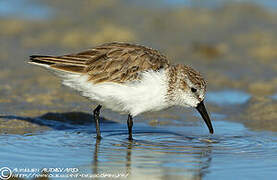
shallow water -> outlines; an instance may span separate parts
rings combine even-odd
[[[15,17],[20,19],[39,20],[46,19],[53,15],[53,10],[50,8],[41,4],[36,3],[30,0],[9,0],[7,1],[0,1],[0,17]]]
[[[235,90],[223,90],[225,91],[207,92],[206,99],[208,102],[217,104],[218,105],[233,105],[246,103],[250,98],[251,96],[247,93],[241,91]]]
[[[242,0],[238,1],[234,0],[230,1],[231,0],[211,0],[207,1],[195,0],[160,0],[162,1],[156,0],[152,0],[152,3],[158,3],[165,6],[180,7],[180,6],[195,7],[213,8],[217,8],[225,4],[232,3],[251,3],[264,6],[265,7],[271,10],[276,10],[277,6],[277,4],[275,0],[262,0],[264,1],[258,0]],[[145,4],[146,2],[141,1]]]
[[[277,94],[275,94],[271,97],[276,100],[277,100]]]
[[[0,159],[6,166],[12,169],[17,168],[37,168],[41,170],[45,168],[76,168],[80,175],[88,174],[92,175],[104,173],[109,174],[128,174],[128,177],[138,177],[165,178],[170,179],[187,177],[193,179],[197,178],[210,179],[216,179],[240,177],[262,179],[269,179],[276,175],[277,155],[277,134],[266,132],[254,132],[249,130],[239,123],[233,123],[222,121],[214,121],[215,135],[209,135],[197,124],[188,124],[188,126],[178,126],[158,127],[154,128],[142,123],[135,123],[134,130],[134,141],[128,141],[126,127],[118,123],[101,123],[103,140],[99,141],[94,138],[95,134],[93,125],[79,126],[62,130],[52,130],[35,134],[17,135],[6,135],[0,136],[1,148]],[[60,173],[50,173],[53,174],[73,174],[64,172]]]

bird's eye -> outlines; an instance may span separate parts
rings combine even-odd
[[[195,88],[191,88],[191,90],[193,93],[197,92],[197,89]]]

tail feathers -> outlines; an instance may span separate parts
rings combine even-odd
[[[41,56],[34,55],[30,56],[30,61],[28,63],[40,65],[45,66],[50,66],[56,63],[53,62],[50,62],[45,60],[45,59],[51,57],[49,56]]]
[[[51,69],[60,71],[64,71],[72,73],[83,73],[86,66],[84,61],[77,60],[68,58],[69,57],[60,57],[48,56],[32,55],[31,57],[30,55],[30,60],[28,63],[45,67]]]

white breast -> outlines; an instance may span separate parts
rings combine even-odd
[[[147,111],[157,111],[162,109],[168,107],[165,98],[167,91],[167,78],[165,70],[157,71],[151,71],[143,72],[141,80],[122,84],[107,82],[109,83],[104,83],[94,84],[90,81],[88,81],[88,75],[69,74],[65,75],[63,83],[64,84],[73,88],[81,92],[83,96],[90,98],[92,100],[97,101],[101,104],[110,109],[118,112],[129,113],[134,116]]]

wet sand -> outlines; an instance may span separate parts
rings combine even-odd
[[[276,131],[276,121],[276,101],[270,97],[277,92],[277,77],[276,50],[277,28],[276,23],[277,15],[275,11],[270,11],[263,7],[251,4],[233,4],[222,6],[217,9],[196,7],[194,8],[169,6],[168,8],[160,7],[147,7],[134,3],[114,2],[110,1],[100,2],[93,2],[88,1],[80,2],[71,1],[67,3],[42,1],[32,4],[32,1],[28,1],[29,6],[35,5],[48,10],[50,14],[44,18],[30,19],[18,16],[1,17],[1,22],[0,75],[1,89],[0,104],[3,115],[22,115],[30,117],[38,116],[48,112],[67,112],[76,111],[91,112],[90,102],[80,96],[76,93],[61,85],[58,79],[45,70],[27,64],[28,56],[32,54],[49,54],[54,55],[75,52],[106,42],[115,41],[124,41],[140,43],[159,49],[175,63],[182,63],[190,65],[202,72],[208,81],[208,91],[237,90],[248,94],[252,97],[244,105],[240,106],[236,114],[240,113],[238,118],[226,117],[227,120],[240,121],[251,128],[255,129]],[[224,103],[220,105],[207,102],[211,113],[215,107],[220,112],[225,112]],[[69,13],[75,9],[77,14]]]

